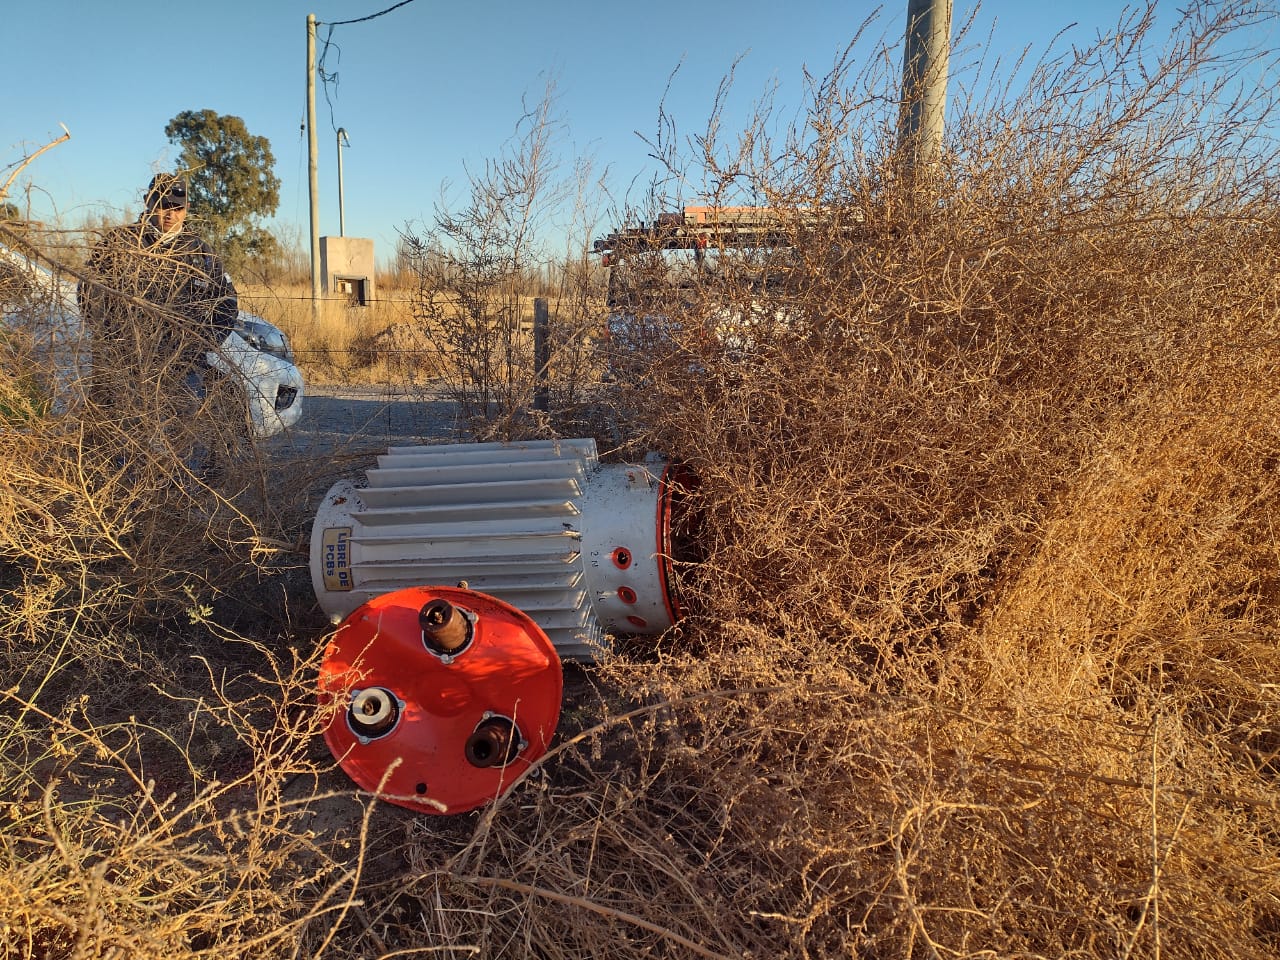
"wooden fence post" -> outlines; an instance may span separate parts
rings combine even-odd
[[[533,406],[535,410],[546,412],[549,405],[549,372],[550,356],[549,315],[548,300],[542,296],[534,299],[534,318],[533,327],[535,378]]]

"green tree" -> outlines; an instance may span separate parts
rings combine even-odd
[[[250,262],[274,259],[280,251],[277,240],[256,222],[259,218],[273,215],[278,207],[280,182],[273,172],[274,158],[267,138],[250,134],[242,118],[207,110],[182,112],[169,121],[164,132],[171,143],[181,147],[178,166],[188,175],[193,225],[219,250],[232,272],[242,272]]]

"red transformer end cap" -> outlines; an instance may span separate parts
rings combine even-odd
[[[399,590],[370,600],[345,618],[325,652],[319,675],[319,702],[332,710],[324,740],[343,769],[359,786],[389,802],[421,812],[446,815],[471,810],[502,795],[547,749],[559,719],[563,683],[560,661],[547,635],[522,611],[486,594],[461,588],[429,586]]]

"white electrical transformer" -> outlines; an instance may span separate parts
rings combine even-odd
[[[341,480],[327,492],[316,515],[311,538],[311,577],[321,608],[337,623],[372,597],[409,587],[465,584],[522,610],[548,635],[562,658],[594,659],[606,652],[607,635],[656,635],[669,627],[681,616],[673,576],[673,516],[684,494],[670,465],[656,458],[641,464],[600,464],[592,439],[392,447],[366,474],[365,486]]]

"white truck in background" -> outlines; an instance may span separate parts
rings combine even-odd
[[[726,356],[749,357],[760,337],[792,324],[796,313],[784,294],[793,262],[794,231],[813,216],[804,211],[783,211],[757,206],[686,206],[679,212],[662,213],[654,220],[625,227],[593,242],[608,273],[607,302],[609,313],[601,333],[606,355],[606,379],[629,379],[634,371],[643,370],[655,352],[707,343]]]

